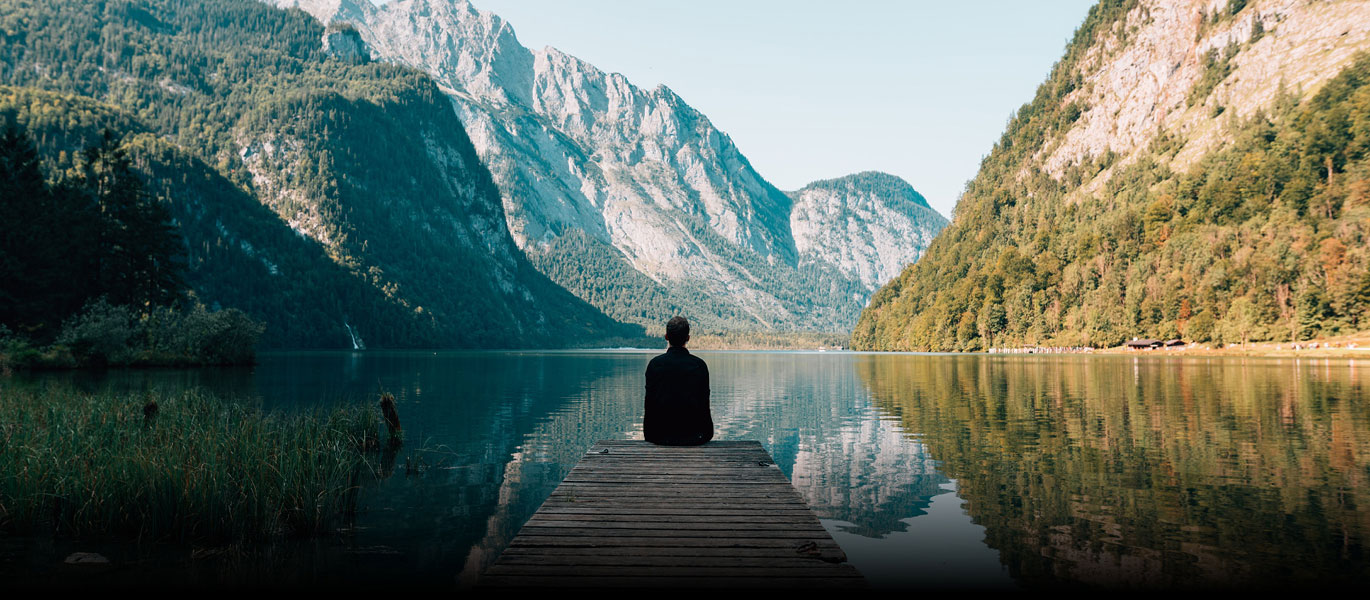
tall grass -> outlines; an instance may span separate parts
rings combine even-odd
[[[193,391],[157,397],[156,417],[145,419],[144,406],[152,398],[134,394],[85,395],[66,391],[20,391],[0,389],[0,529],[22,533],[52,531],[65,537],[112,536],[142,540],[236,542],[326,533],[345,523],[355,513],[358,478],[370,468],[367,452],[376,446],[379,422],[374,408],[355,406],[288,416],[269,414]]]

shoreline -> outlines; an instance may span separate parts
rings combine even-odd
[[[1182,356],[1324,358],[1370,359],[1370,334],[1360,333],[1351,335],[1322,338],[1296,342],[1268,341],[1229,345],[1189,343],[1183,346],[1135,349],[1122,345],[1112,347],[1083,350],[1053,351],[1048,347],[1011,349],[1021,351],[999,352],[976,352],[980,354],[1088,354],[1118,356]]]
[[[1360,346],[1356,348],[1338,347],[1326,347],[1294,349],[1287,343],[1283,344],[1263,343],[1248,344],[1243,346],[1215,348],[1201,346],[1192,348],[1186,347],[1173,349],[1135,350],[1122,347],[1097,350],[1094,354],[1115,355],[1163,355],[1186,356],[1242,357],[1300,358],[1320,359],[1325,358],[1370,359],[1370,346]]]

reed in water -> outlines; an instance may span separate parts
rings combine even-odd
[[[370,452],[378,448],[379,418],[374,406],[351,406],[292,415],[273,414],[192,391],[158,396],[136,393],[91,395],[50,389],[34,391],[2,390],[0,398],[0,531],[69,537],[112,536],[143,540],[236,542],[328,533],[345,524],[356,511],[358,477],[371,469]]]

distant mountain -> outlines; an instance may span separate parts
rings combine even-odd
[[[1298,340],[1370,329],[1370,105],[1370,4],[1356,1],[1220,0],[1104,0],[1095,6],[1032,101],[1018,110],[957,205],[954,222],[929,246],[923,257],[873,296],[851,338],[854,348],[899,350],[969,350],[1018,345],[1116,345],[1133,336],[1228,343],[1262,340]]]
[[[325,28],[303,13],[278,10],[249,0],[138,0],[112,3],[0,1],[0,83],[24,87],[3,89],[3,107],[29,126],[57,172],[103,127],[127,136],[138,168],[170,203],[188,246],[191,282],[203,301],[239,307],[268,322],[267,344],[279,347],[490,347],[573,345],[641,331],[618,323],[537,273],[508,234],[498,193],[447,98],[427,75],[396,65],[370,63],[361,37],[346,27]]]
[[[376,59],[418,67],[433,76],[455,103],[471,139],[499,185],[505,220],[514,239],[544,274],[617,319],[655,326],[677,311],[696,316],[705,328],[740,330],[847,330],[888,269],[889,236],[905,236],[905,244],[890,256],[912,261],[944,221],[935,211],[907,210],[907,189],[888,197],[861,189],[866,177],[855,178],[842,192],[810,190],[793,199],[760,176],[727,135],[668,88],[639,89],[620,74],[608,73],[555,49],[529,50],[521,45],[507,22],[462,0],[403,0],[377,7],[364,0],[270,0],[278,6],[301,7],[325,23],[346,22],[358,30]],[[842,234],[823,234],[841,214],[842,205],[867,220],[840,223]]]
[[[788,195],[793,199],[790,226],[801,261],[835,264],[840,272],[859,281],[869,294],[894,277],[907,265],[916,261],[938,232],[947,225],[947,220],[930,206],[922,195],[901,178],[880,172],[865,172],[839,178],[814,182]]]

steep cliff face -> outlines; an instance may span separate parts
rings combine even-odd
[[[147,167],[182,184],[167,186],[170,199],[198,190],[207,165],[214,165],[214,181],[232,186],[232,192],[211,196],[212,208],[187,207],[185,211],[229,212],[221,203],[253,198],[276,214],[275,224],[251,219],[271,233],[240,230],[249,219],[221,219],[215,227],[186,229],[191,251],[264,239],[271,243],[250,242],[266,264],[301,266],[305,261],[267,253],[277,251],[327,258],[333,266],[292,269],[291,280],[218,280],[211,270],[191,274],[203,289],[223,290],[258,285],[272,290],[272,302],[231,303],[295,333],[282,344],[351,347],[358,336],[372,347],[555,346],[632,333],[537,273],[507,232],[499,195],[447,98],[429,77],[405,66],[364,64],[359,36],[345,25],[327,30],[305,14],[282,11],[247,0],[207,0],[193,3],[143,0],[108,6],[61,2],[3,6],[2,18],[54,23],[39,35],[22,29],[6,44],[0,82],[74,93],[111,103],[196,162],[192,168]],[[287,226],[308,244],[280,242],[277,230]],[[310,313],[312,330],[295,332],[293,316]],[[99,48],[122,49],[95,63],[88,59]],[[204,220],[187,213],[186,222]],[[69,36],[68,31],[99,32]]]
[[[1370,90],[1365,85],[1370,67],[1370,3],[1362,1],[1224,0],[1120,0],[1096,5],[1033,100],[1019,109],[958,204],[954,221],[918,261],[875,295],[853,334],[854,347],[891,349],[973,349],[1020,344],[1113,345],[1136,335],[1224,343],[1331,335],[1363,329],[1370,292],[1370,258],[1366,252],[1370,200],[1365,130],[1370,124]]]
[[[790,223],[797,251],[802,260],[833,263],[845,275],[856,279],[871,292],[892,279],[907,265],[917,261],[923,250],[947,223],[910,184],[895,176],[877,172],[866,172],[835,179],[814,182],[790,194],[794,201]]]
[[[370,52],[358,33],[351,25],[341,24],[327,27],[324,32],[323,43],[324,52],[342,61],[356,63],[366,63],[370,58]]]
[[[1086,191],[1095,191],[1117,168],[1129,165],[1158,134],[1174,135],[1185,142],[1171,160],[1174,170],[1185,171],[1203,156],[1232,139],[1231,116],[1244,119],[1271,108],[1282,88],[1293,93],[1312,94],[1349,64],[1356,53],[1370,47],[1370,3],[1287,0],[1229,1],[1164,1],[1140,3],[1086,49],[1075,71],[1082,85],[1062,99],[1083,109],[1077,122],[1033,158],[1058,180],[1070,165],[1112,152],[1121,156],[1114,169],[1102,173]]]
[[[521,45],[507,22],[462,0],[404,0],[377,7],[365,1],[272,0],[279,6],[299,6],[324,22],[345,21],[358,27],[376,57],[422,68],[442,84],[458,108],[468,133],[499,184],[507,225],[515,240],[554,280],[617,317],[644,323],[658,323],[673,311],[689,307],[710,326],[737,329],[844,329],[851,325],[874,284],[858,273],[881,271],[878,266],[849,264],[867,257],[865,252],[811,245],[801,257],[792,227],[815,228],[809,217],[823,218],[825,207],[794,213],[791,199],[758,174],[727,136],[665,86],[648,91],[553,48],[530,50]],[[596,273],[590,278],[555,266],[569,259]]]

